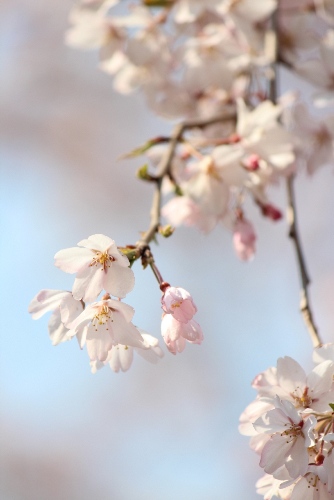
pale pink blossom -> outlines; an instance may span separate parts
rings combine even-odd
[[[238,17],[239,16],[247,21],[247,23],[253,23],[264,20],[264,19],[269,17],[277,7],[277,0],[236,0],[227,0],[227,2],[221,2],[224,7],[224,3],[228,5],[228,11],[232,14]]]
[[[212,214],[203,213],[200,206],[188,196],[177,196],[168,201],[162,208],[162,215],[169,221],[172,226],[178,226],[183,224],[186,226],[194,226],[205,233],[209,232],[216,226],[217,218]]]
[[[304,370],[297,361],[290,357],[278,358],[277,365],[277,370],[272,368],[270,372],[265,372],[256,378],[253,384],[261,397],[273,398],[277,395],[282,398],[291,401],[297,409],[311,408],[317,411],[324,411],[328,410],[328,406],[334,399],[334,394],[332,386],[332,381],[334,370],[334,364],[330,359],[319,363],[307,376]]]
[[[161,332],[168,349],[172,354],[183,351],[187,342],[194,344],[201,344],[203,338],[203,334],[200,325],[195,320],[191,319],[186,323],[182,323],[176,320],[172,314],[164,314],[162,319],[161,328]]]
[[[291,110],[285,113],[285,120],[289,128],[293,131],[295,139],[295,148],[297,156],[297,160],[302,164],[306,164],[307,170],[311,175],[321,166],[333,163],[334,145],[334,116],[330,115],[320,120],[310,114],[307,108],[303,103],[300,102],[292,106]]]
[[[254,256],[255,252],[255,247],[256,235],[253,226],[249,220],[243,218],[236,221],[234,228],[233,240],[234,248],[238,256],[242,260],[247,261],[251,260]]]
[[[291,495],[290,500],[329,500],[334,497],[328,492],[327,488],[321,481],[318,475],[313,473],[307,473],[306,475],[298,479],[295,484]]]
[[[194,314],[197,312],[197,308],[194,302],[192,297],[189,292],[182,288],[178,287],[167,286],[164,291],[161,301],[162,307],[165,313],[172,314],[175,320],[182,323],[186,323],[193,318]]]
[[[203,0],[178,0],[175,2],[174,13],[174,18],[176,23],[192,23],[205,13],[207,10],[214,11],[217,6],[221,3],[221,0],[206,0],[204,3]]]
[[[333,104],[334,100],[334,29],[328,30],[320,45],[320,59],[313,59],[305,61],[295,66],[299,74],[309,80],[314,84],[324,90],[318,92],[314,97],[315,97],[314,101],[317,106],[321,107],[325,107],[329,104]]]
[[[32,319],[38,319],[47,312],[52,312],[48,325],[49,335],[53,345],[57,345],[60,343],[71,339],[71,337],[68,333],[69,330],[66,325],[72,321],[82,312],[84,305],[82,302],[74,299],[71,292],[60,290],[43,289],[33,299],[30,304],[28,310],[32,315]]]
[[[334,343],[327,343],[322,345],[322,346],[315,349],[314,348],[313,355],[313,361],[317,364],[321,363],[324,361],[330,361],[334,362]]]
[[[314,29],[312,29],[312,21],[314,21],[314,15],[302,9],[298,12],[297,12],[292,15],[282,15],[278,17],[279,21],[279,28],[278,32],[279,38],[279,47],[280,55],[283,59],[293,65],[300,62],[301,53],[314,49],[317,45],[316,33]]]
[[[139,347],[143,348],[143,339],[138,330],[131,322],[134,314],[134,309],[130,306],[122,302],[111,299],[106,295],[103,301],[96,302],[88,306],[75,320],[68,324],[70,330],[67,335],[72,336],[76,335],[82,348],[86,343],[88,353],[91,360],[105,361],[111,348],[118,344],[135,347]]]
[[[303,420],[291,402],[286,400],[282,400],[276,396],[274,401],[275,409],[269,411],[254,422],[254,427],[257,431],[271,434],[270,440],[265,444],[261,455],[260,466],[264,468],[265,472],[273,474],[284,465],[288,471],[291,478],[296,478],[305,474],[307,470],[309,459],[307,449],[315,445],[315,438],[313,431],[317,421],[313,415]]]
[[[291,493],[293,489],[293,486],[281,489],[280,487],[284,481],[280,479],[275,479],[272,475],[266,474],[256,482],[256,490],[258,494],[263,495],[264,500],[290,500]]]
[[[77,247],[70,248],[59,251],[55,256],[55,265],[67,273],[77,273],[75,281],[72,289],[73,297],[77,300],[94,301],[103,289],[116,297],[123,298],[127,293],[131,291],[134,285],[134,276],[133,272],[129,267],[129,261],[126,256],[119,252],[115,243],[111,238],[101,234],[95,234],[86,239],[79,242]]]

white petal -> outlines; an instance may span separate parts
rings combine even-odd
[[[134,287],[135,280],[133,270],[127,267],[122,267],[112,263],[110,268],[108,268],[106,273],[104,273],[103,278],[104,289],[112,295],[120,298],[124,298]]]
[[[116,311],[117,311],[124,317],[125,321],[129,323],[132,319],[134,315],[135,311],[131,306],[123,302],[114,300],[115,299],[109,299],[109,300],[105,302],[107,306]]]
[[[81,269],[88,266],[92,260],[93,255],[91,251],[84,248],[73,247],[67,249],[61,250],[55,254],[55,266],[59,268],[63,271],[72,274],[77,272]]]
[[[102,234],[96,234],[88,237],[88,239],[81,240],[78,244],[78,246],[84,247],[88,249],[93,250],[101,251],[102,253],[109,249],[111,246],[115,245],[115,241],[110,238]]]
[[[100,325],[96,331],[93,326],[89,326],[86,341],[87,351],[89,356],[91,360],[105,361],[108,355],[108,353],[114,344],[112,337],[106,329],[105,325]]]
[[[130,346],[119,345],[112,348],[115,349],[119,349],[119,357],[121,368],[123,372],[127,371],[131,366],[133,359],[133,348]]]
[[[69,292],[61,290],[43,289],[34,297],[30,304],[28,308],[28,312],[32,314],[32,319],[38,319],[48,311],[53,311],[58,308],[60,304],[64,297],[72,294]]]
[[[318,396],[324,393],[329,391],[332,385],[334,368],[334,363],[328,360],[317,365],[312,371],[307,378],[307,385],[310,390],[310,396],[315,399],[317,395]]]
[[[118,312],[113,315],[113,336],[115,340],[115,343],[136,347],[143,347],[143,340],[139,332],[132,323],[127,323],[124,319]]]
[[[280,386],[286,390],[289,393],[296,391],[297,387],[301,391],[303,391],[305,387],[306,383],[306,375],[302,367],[293,359],[287,356],[286,357],[278,359],[277,364],[277,378]]]
[[[94,301],[98,296],[103,288],[103,279],[106,272],[101,268],[97,268],[94,266],[88,267],[77,274],[72,290],[73,296],[76,300],[82,300],[90,302]]]
[[[68,335],[69,330],[67,329],[61,321],[60,312],[59,310],[56,310],[50,318],[48,325],[49,335],[52,342],[54,346],[66,341],[71,340],[72,337]]]

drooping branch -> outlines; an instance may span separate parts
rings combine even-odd
[[[298,267],[301,283],[301,290],[300,309],[304,322],[309,333],[314,347],[319,347],[321,342],[317,328],[314,322],[308,294],[308,287],[310,283],[305,261],[300,237],[297,226],[297,212],[294,191],[294,175],[290,175],[287,179],[287,196],[288,200],[287,213],[287,220],[289,228],[289,237],[292,239],[296,253]],[[266,35],[265,48],[266,55],[271,62],[271,71],[270,78],[268,83],[270,100],[275,103],[277,99],[277,73],[278,51],[277,20],[277,11],[272,15],[271,28]]]
[[[313,315],[310,305],[308,293],[308,286],[310,285],[310,281],[307,270],[299,233],[297,225],[297,215],[293,182],[294,184],[294,176],[290,176],[287,181],[287,193],[288,197],[287,218],[289,226],[289,236],[293,242],[295,249],[301,282],[301,289],[300,310],[304,321],[313,343],[314,347],[319,347],[321,344],[321,340],[316,326],[314,322]]]

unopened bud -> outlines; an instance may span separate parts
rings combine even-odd
[[[151,176],[148,173],[148,164],[145,164],[137,170],[136,175],[139,179],[144,180],[151,180]]]
[[[269,218],[274,221],[280,220],[282,218],[282,214],[281,211],[272,205],[271,204],[267,204],[265,205],[260,205],[261,207],[262,213],[264,216]]]
[[[318,465],[322,465],[324,461],[325,457],[322,453],[319,452],[315,457],[315,464]]]
[[[244,160],[243,164],[247,170],[251,171],[255,171],[259,169],[260,165],[260,158],[257,154],[253,154],[249,156]]]
[[[161,225],[159,228],[159,232],[163,237],[167,238],[171,236],[174,232],[175,228],[174,228],[169,224],[162,227]]]

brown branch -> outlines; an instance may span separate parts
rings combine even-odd
[[[287,217],[289,228],[289,236],[292,240],[294,245],[296,254],[301,283],[301,290],[300,309],[304,322],[313,342],[313,346],[317,347],[321,346],[321,340],[316,326],[314,322],[308,294],[308,286],[310,285],[310,281],[307,270],[302,248],[300,237],[298,230],[296,216],[297,218],[294,190],[293,184],[294,180],[294,176],[293,175],[288,178],[287,183],[288,204],[287,211]]]
[[[290,175],[287,179],[287,195],[288,199],[287,214],[287,220],[289,227],[289,236],[294,244],[297,260],[301,283],[301,288],[300,311],[307,329],[310,335],[314,347],[319,347],[321,343],[317,328],[314,322],[308,294],[308,288],[310,281],[307,270],[300,237],[297,226],[297,213],[294,192],[294,175]],[[266,41],[265,50],[267,56],[271,62],[271,73],[269,83],[269,92],[270,100],[275,104],[277,97],[277,68],[278,56],[277,23],[277,11],[272,18],[272,26],[266,36],[265,43]]]
[[[150,214],[151,216],[151,221],[148,229],[136,244],[138,251],[138,257],[143,253],[153,239],[159,228],[160,224],[161,198],[161,188],[163,179],[165,176],[170,174],[171,166],[178,145],[182,140],[183,134],[188,130],[195,128],[203,128],[210,125],[227,121],[232,120],[236,118],[236,112],[234,107],[230,107],[225,113],[206,119],[190,120],[176,125],[171,136],[167,149],[158,166],[155,182],[156,182],[156,187],[154,195]]]

